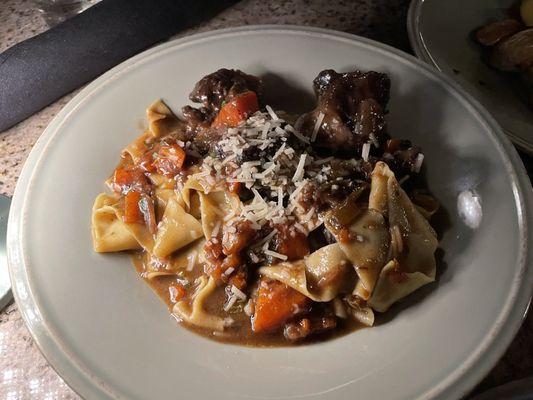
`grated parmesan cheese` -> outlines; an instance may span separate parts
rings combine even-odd
[[[368,143],[364,143],[362,147],[362,151],[361,156],[362,158],[365,162],[369,160],[368,159],[370,151],[370,143],[366,142]]]
[[[325,116],[326,115],[322,112],[320,112],[315,123],[312,133],[311,138],[311,142],[313,142],[315,141],[319,130]]]
[[[194,267],[197,254],[196,252],[192,252],[187,258],[188,262],[187,267],[186,266],[187,271],[192,271]]]
[[[232,285],[231,290],[232,293],[240,300],[245,301],[247,298],[246,294],[234,285]]]
[[[265,249],[264,252],[267,255],[269,255],[275,258],[276,258],[280,259],[284,261],[287,260],[287,256],[276,252],[268,249]]]
[[[293,182],[296,182],[301,181],[304,176],[304,170],[305,162],[307,155],[307,153],[303,153],[300,157],[296,170],[292,179]]]
[[[266,105],[266,109],[268,113],[269,113],[271,117],[274,121],[278,121],[279,119],[277,115],[272,108],[268,105]]]

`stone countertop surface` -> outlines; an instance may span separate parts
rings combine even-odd
[[[307,25],[334,29],[371,38],[410,52],[406,29],[406,19],[409,0],[349,0],[341,1],[319,0],[244,0],[221,14],[193,29],[184,32],[177,36],[227,27],[256,24],[288,24]],[[11,304],[0,313],[0,399],[13,400],[26,399],[39,400],[80,399],[54,371],[42,356],[28,332],[15,303]],[[23,164],[32,147],[47,125],[58,112],[78,91],[75,91],[10,129],[0,133],[0,193],[12,195]],[[533,316],[530,312],[513,342],[500,361],[473,392],[477,393],[492,387],[533,374]],[[47,29],[45,22],[32,0],[0,0],[0,52],[19,42]],[[531,177],[533,164],[531,157],[521,154]]]

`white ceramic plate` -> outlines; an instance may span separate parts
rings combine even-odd
[[[13,201],[8,234],[10,272],[17,301],[32,334],[48,360],[75,390],[88,399],[294,399],[298,398],[345,399],[455,399],[471,388],[498,359],[517,331],[529,301],[532,284],[531,257],[532,200],[529,182],[514,150],[489,115],[453,83],[423,63],[392,48],[355,36],[317,29],[267,26],[225,30],[190,37],[158,46],[118,66],[88,86],[60,112],[36,144],[24,168]],[[413,140],[424,148],[429,186],[447,211],[449,222],[441,240],[440,278],[386,315],[376,327],[320,344],[288,348],[247,348],[210,341],[177,326],[160,300],[136,274],[127,256],[95,254],[91,249],[90,216],[93,199],[104,187],[102,182],[115,165],[120,149],[140,132],[139,125],[147,105],[160,96],[176,110],[187,101],[188,93],[200,77],[221,67],[237,68],[265,77],[272,101],[294,110],[312,92],[311,81],[324,67],[347,71],[356,67],[387,72],[392,80],[392,96],[388,118],[390,132]],[[464,190],[475,190],[482,200],[484,216],[479,230],[469,230],[459,217],[456,206],[457,194]]]
[[[408,16],[408,29],[411,45],[417,56],[453,78],[488,109],[516,145],[533,154],[533,110],[527,103],[524,93],[516,88],[521,84],[509,75],[489,67],[481,58],[481,48],[471,37],[473,31],[488,22],[504,18],[506,10],[516,1],[512,0],[412,0]]]

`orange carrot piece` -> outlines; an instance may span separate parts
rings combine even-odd
[[[141,199],[141,193],[134,191],[130,191],[125,195],[124,200],[124,216],[123,220],[127,223],[143,223],[144,219],[139,206],[139,202]]]
[[[263,279],[260,283],[255,304],[255,312],[252,322],[252,328],[254,332],[263,332],[275,330],[283,325],[288,320],[292,317],[304,311],[307,311],[310,306],[310,299],[293,289],[278,281],[268,280]]]
[[[234,127],[254,113],[259,110],[258,100],[255,92],[249,91],[239,95],[224,105],[219,112],[212,125],[216,127],[219,126],[225,126]]]
[[[177,282],[175,283],[171,283],[168,288],[169,290],[169,294],[170,300],[172,303],[176,303],[183,299],[186,295],[186,291],[182,284],[181,284]]]
[[[307,236],[298,230],[290,231],[288,225],[278,225],[277,230],[278,230],[278,234],[276,238],[274,250],[279,253],[287,256],[289,261],[301,259],[310,253],[309,242],[308,244]]]
[[[140,192],[149,191],[150,187],[150,183],[142,171],[138,169],[134,168],[118,168],[114,171],[113,180],[113,189],[115,192],[124,194],[133,189],[134,189]]]
[[[184,150],[178,144],[172,144],[167,146],[161,146],[158,153],[158,157],[154,161],[152,165],[156,168],[157,172],[166,176],[175,176],[182,168],[184,164],[186,158],[186,154]]]
[[[231,193],[236,194],[238,195],[240,192],[242,187],[242,183],[240,182],[229,182],[228,185],[228,189]]]

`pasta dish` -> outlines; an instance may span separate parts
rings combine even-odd
[[[97,196],[92,211],[93,246],[96,253],[130,251],[137,270],[163,300],[180,323],[202,335],[224,341],[257,345],[281,345],[328,338],[374,323],[375,313],[384,313],[394,303],[435,279],[437,237],[429,222],[439,205],[428,193],[420,174],[424,158],[420,148],[408,141],[389,135],[385,118],[390,89],[389,76],[374,71],[341,73],[330,70],[321,71],[314,81],[316,108],[296,117],[263,103],[265,87],[260,79],[237,70],[221,69],[199,80],[189,98],[197,107],[185,106],[177,117],[163,101],[157,101],[147,109],[148,129],[123,149],[118,165],[106,182],[110,190]]]

